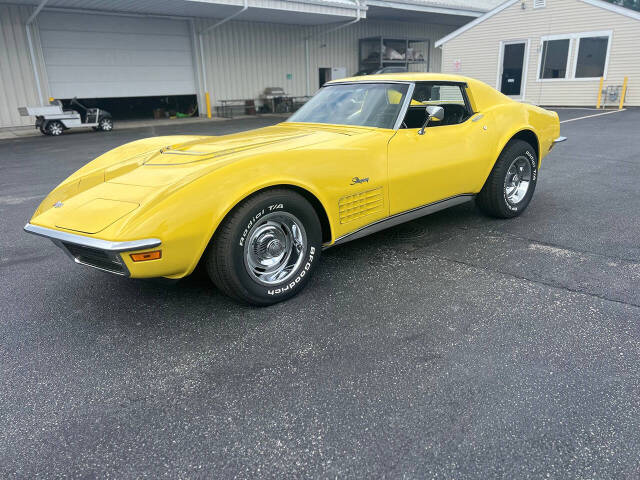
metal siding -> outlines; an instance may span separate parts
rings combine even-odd
[[[282,86],[293,95],[304,95],[306,90],[304,38],[314,32],[322,32],[331,27],[326,25],[315,27],[253,22],[230,22],[203,37],[209,91],[213,100],[237,98],[258,98],[266,86]],[[18,116],[17,106],[39,104],[28,51],[24,23],[34,8],[21,6],[0,4],[0,40],[3,44],[0,53],[0,127],[33,124],[33,119]],[[430,71],[440,71],[440,49],[433,49],[433,42],[454,30],[451,26],[401,22],[386,22],[363,19],[361,22],[329,34],[316,36],[310,40],[310,79],[312,94],[318,87],[318,67],[345,67],[349,75],[358,70],[358,38],[380,35],[402,38],[406,36],[431,39]],[[44,97],[49,97],[47,75],[43,65],[37,25],[33,25],[33,36]],[[196,33],[215,21],[198,18],[193,20]],[[291,81],[286,79],[286,73],[294,75]],[[198,65],[191,68],[199,72],[199,59]]]
[[[52,95],[58,98],[122,97],[189,94],[196,93],[190,30],[187,21],[166,19],[44,12],[38,18],[43,52]]]
[[[28,47],[25,24],[34,9],[30,7],[0,4],[0,128],[4,127],[33,125],[33,118],[20,116],[17,110],[19,106],[34,105],[39,105],[35,80]],[[32,38],[37,61],[39,56],[37,49],[39,45],[37,29],[32,25]],[[45,78],[41,76],[43,95],[48,95]]]
[[[605,85],[622,85],[624,76],[630,77],[625,106],[640,106],[640,57],[637,53],[637,48],[640,43],[640,21],[576,0],[556,0],[548,2],[544,8],[533,9],[533,0],[527,0],[524,11],[519,2],[461,34],[443,45],[443,71],[453,73],[453,62],[457,59],[461,60],[461,73],[479,79],[495,87],[498,75],[499,49],[500,41],[530,39],[525,101],[542,105],[585,106],[595,106],[599,84],[599,80],[564,80],[541,82],[536,80],[541,36],[608,30],[613,31],[609,61]],[[568,67],[572,71],[576,56],[576,43],[573,39]]]
[[[358,39],[366,37],[382,35],[399,38],[423,38],[431,40],[430,57],[430,71],[440,71],[440,50],[433,48],[434,41],[456,29],[450,26],[400,22],[383,22],[364,19],[357,23],[328,34],[322,34],[329,26],[316,26],[310,27],[282,24],[233,21],[205,34],[203,40],[208,83],[207,87],[213,103],[225,99],[258,98],[266,87],[280,86],[293,95],[305,95],[306,88],[305,65],[305,37],[315,34],[309,41],[310,61],[310,79],[312,94],[318,87],[318,67],[346,67],[348,76],[358,71]],[[196,22],[196,31],[201,31],[213,22],[199,18]],[[286,74],[291,73],[293,78],[287,81]]]

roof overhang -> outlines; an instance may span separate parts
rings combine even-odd
[[[228,17],[243,7],[243,0],[133,0],[113,2],[106,2],[102,0],[49,0],[44,10],[51,10],[71,13],[80,12],[107,14],[155,16],[182,18],[205,18],[218,19]],[[267,2],[260,0],[248,0],[249,8],[235,19],[237,20],[300,25],[317,25],[344,22],[357,17],[358,5],[355,0],[271,0]],[[12,3],[24,5],[37,6],[42,0],[7,0]],[[366,18],[366,8],[361,1],[360,10],[360,18]]]
[[[423,2],[417,3],[413,2],[390,0],[367,0],[368,11],[367,12],[367,18],[374,20],[399,21],[446,25],[456,27],[463,25],[484,13],[476,10],[449,8],[428,5]]]
[[[638,20],[640,20],[640,12],[635,11],[633,10],[600,0],[580,0],[585,3],[625,16]]]
[[[438,4],[433,5],[423,1],[397,0],[367,0],[366,3],[369,6],[373,6],[413,12],[434,13],[448,15],[472,17],[478,17],[486,13],[486,10],[463,8],[458,8],[442,6]]]
[[[354,0],[248,0],[249,8],[238,16],[234,20],[303,25],[317,25],[344,22],[357,17],[360,7],[360,17],[386,21],[416,22],[446,25],[457,27],[484,14],[483,2],[479,0],[362,0],[358,1]],[[225,18],[237,12],[243,5],[243,0],[128,0],[124,1],[84,0],[48,0],[45,10],[52,10],[72,12],[86,12],[100,14],[141,15],[189,18],[207,18],[216,19]],[[42,0],[0,0],[23,5],[37,6]]]

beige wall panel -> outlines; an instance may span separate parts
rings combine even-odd
[[[576,0],[547,0],[545,8],[533,9],[533,0],[526,0],[524,10],[518,2],[458,36],[443,45],[442,71],[454,73],[454,62],[460,59],[461,69],[459,73],[477,78],[496,88],[500,42],[523,39],[530,39],[525,101],[541,105],[596,106],[599,80],[564,80],[541,82],[537,80],[537,71],[540,52],[540,38],[547,35],[564,34],[609,30],[613,31],[611,47],[605,85],[622,85],[624,76],[629,76],[629,87],[625,104],[629,106],[640,106],[640,56],[637,49],[640,44],[640,21]],[[576,46],[573,39],[569,68],[572,72]]]

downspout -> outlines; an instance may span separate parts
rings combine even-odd
[[[31,25],[48,1],[49,0],[42,0],[36,9],[32,14],[27,20],[25,24],[25,27],[27,38],[30,56],[34,73],[34,76],[36,84],[38,99],[41,105],[45,105],[42,98],[42,90],[41,86],[38,72],[36,64],[36,59],[33,44],[31,32]]]
[[[205,94],[207,105],[207,116],[211,119],[210,108],[209,93],[207,90],[207,77],[204,56],[204,51],[203,34],[215,29],[246,11],[249,7],[248,4],[248,0],[244,0],[244,5],[240,10],[210,26],[205,28],[198,33],[199,39],[200,55],[201,67],[203,78],[203,89]]]
[[[197,94],[197,105],[199,116],[204,110],[204,99],[201,94],[204,90],[204,86],[202,82],[202,77],[199,73],[198,69],[198,65],[200,62],[200,57],[198,53],[198,41],[194,18],[188,18],[191,40],[192,52],[192,57],[194,69],[194,78],[196,82]]]
[[[206,97],[207,91],[207,79],[206,70],[203,52],[203,37],[201,33],[198,34],[199,40],[199,44],[200,58],[202,74],[203,82],[202,89]],[[207,100],[203,99],[202,103],[205,104]],[[210,109],[210,106],[207,107]],[[204,109],[207,111],[207,108]]]
[[[306,83],[306,97],[310,96],[310,75],[309,73],[310,69],[310,65],[309,42],[309,37],[305,37],[305,61]]]
[[[200,33],[201,34],[205,33],[218,27],[239,15],[248,9],[248,0],[244,0],[244,4],[242,8],[238,11],[231,15],[208,27],[202,30]]]
[[[309,44],[309,40],[315,36],[324,35],[341,29],[354,24],[361,20],[361,5],[360,0],[353,0],[356,4],[356,17],[354,20],[341,24],[330,29],[325,31],[309,35],[310,36],[305,37],[305,54],[306,76],[306,96],[310,96],[310,61]]]

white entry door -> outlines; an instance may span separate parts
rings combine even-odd
[[[529,50],[529,40],[515,40],[500,43],[500,53],[498,69],[498,76],[496,88],[504,94],[524,101],[527,77],[527,70]]]

